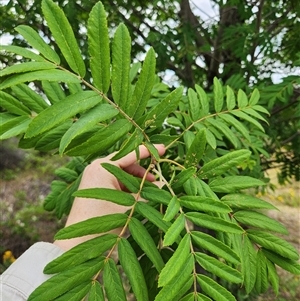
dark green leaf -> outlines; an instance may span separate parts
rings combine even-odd
[[[67,62],[71,69],[82,77],[84,77],[86,72],[85,65],[81,56],[79,48],[74,34],[70,24],[65,15],[62,9],[55,3],[50,0],[42,0],[42,10],[48,25],[56,42]]]
[[[186,212],[186,217],[191,221],[197,225],[200,226],[210,229],[222,232],[234,233],[238,234],[242,234],[244,231],[242,228],[235,224],[231,222],[225,220],[219,217],[215,217],[210,215],[196,212],[188,212],[187,214]]]
[[[200,102],[198,98],[197,94],[193,89],[189,88],[188,91],[189,110],[191,117],[193,121],[197,121],[200,117]]]
[[[207,212],[222,213],[228,213],[232,211],[231,208],[221,202],[211,198],[203,196],[184,196],[180,197],[180,205],[190,209],[195,210]]]
[[[185,182],[195,174],[196,170],[196,168],[192,166],[188,168],[183,170],[178,174],[175,176],[171,184],[172,188],[174,189],[182,187]]]
[[[178,247],[161,272],[159,276],[158,285],[160,287],[164,286],[171,282],[173,278],[179,274],[186,264],[187,261],[191,255],[190,244],[191,239],[189,234],[186,234],[182,239],[179,244]]]
[[[169,203],[164,216],[163,220],[167,221],[171,221],[175,216],[178,212],[180,208],[180,203],[177,197],[175,196],[173,196]]]
[[[224,96],[223,95],[223,88],[219,80],[215,77],[213,80],[214,86],[213,85],[214,102],[214,106],[215,110],[217,113],[221,111],[223,107]]]
[[[31,82],[37,80],[42,81],[44,80],[61,82],[70,83],[79,83],[80,81],[78,77],[68,72],[54,69],[50,69],[48,70],[41,70],[29,72],[23,74],[19,74],[8,78],[3,81],[0,85],[0,90],[5,89],[18,84],[26,82]]]
[[[205,150],[206,144],[206,130],[204,129],[200,129],[202,130],[199,130],[194,139],[186,154],[186,156],[184,164],[186,167],[193,166],[197,166],[202,157]]]
[[[8,127],[8,130],[1,134],[0,135],[0,140],[4,140],[9,138],[18,136],[20,134],[24,133],[27,129],[32,120],[30,117],[26,116],[20,116],[15,118],[10,122],[6,123],[4,127],[2,125],[1,130],[2,133],[3,129]]]
[[[67,292],[57,298],[55,298],[55,301],[64,301],[68,300],[69,301],[75,301],[82,300],[87,294],[91,288],[92,286],[92,282],[89,280],[90,281],[86,281],[76,286]]]
[[[201,111],[201,116],[207,116],[209,113],[209,101],[207,95],[202,87],[201,87],[196,84],[195,87],[200,100],[201,108],[200,113]]]
[[[119,113],[114,107],[108,104],[99,104],[94,107],[86,113],[81,116],[75,123],[73,123],[69,130],[65,133],[61,140],[59,150],[60,154],[62,154],[74,138],[90,130],[94,127],[96,123],[109,119],[115,116]]]
[[[242,189],[247,189],[252,187],[263,186],[265,185],[265,183],[257,179],[247,176],[228,176],[224,178],[218,178],[214,180],[209,183],[210,188],[215,192],[232,193]]]
[[[99,282],[97,281],[93,281],[92,284],[92,286],[89,293],[87,301],[105,301],[105,300],[102,288]]]
[[[125,273],[128,278],[132,288],[134,294],[137,301],[144,301],[148,300],[148,292],[147,287],[141,267],[135,253],[130,244],[125,238],[121,238],[118,247],[118,252],[121,265]]]
[[[233,215],[236,220],[240,223],[245,225],[263,229],[284,234],[288,234],[288,231],[285,226],[280,223],[272,218],[269,217],[261,213],[253,211],[244,210],[240,210]]]
[[[232,208],[237,209],[277,209],[275,206],[265,201],[247,194],[227,194],[220,199],[226,204]]]
[[[254,288],[255,288],[256,293],[261,294],[265,292],[268,288],[269,284],[268,283],[268,279],[267,270],[266,259],[262,251],[260,250],[259,249],[257,253],[256,268],[257,273],[256,276],[256,280]]]
[[[279,291],[279,275],[277,273],[275,265],[270,261],[271,260],[266,259],[267,268],[268,272],[268,278],[271,284],[273,289],[276,294],[277,295]]]
[[[122,282],[122,280],[115,262],[114,261],[114,260],[109,258],[105,263],[104,266],[103,277],[103,281],[104,287],[108,300],[125,301],[127,301],[126,296]]]
[[[149,112],[144,123],[144,127],[152,127],[161,126],[161,125],[166,117],[177,108],[179,102],[182,96],[183,91],[183,87],[179,87],[173,91]]]
[[[29,296],[28,301],[41,300],[45,301],[49,301],[54,299],[67,292],[78,285],[82,284],[85,281],[91,280],[91,279],[103,266],[103,260],[99,260],[99,258],[96,258],[82,264],[74,267],[63,272],[55,275],[43,283]]]
[[[53,104],[62,100],[65,99],[66,96],[61,86],[58,82],[42,81],[42,85],[44,92],[46,95],[51,104]],[[67,85],[71,86],[72,84],[70,83]]]
[[[236,150],[238,151],[233,151],[226,154],[221,157],[217,158],[206,163],[204,165],[197,174],[202,178],[210,178],[218,176],[223,174],[228,170],[234,167],[237,167],[242,163],[248,158],[250,157],[251,153],[249,150]]]
[[[138,129],[136,129],[131,135],[123,144],[117,154],[112,157],[111,160],[117,160],[123,157],[132,151],[138,148],[139,144],[140,146],[144,138],[143,133]]]
[[[5,109],[9,112],[18,115],[31,115],[31,111],[24,105],[18,100],[6,92],[0,91],[1,107]]]
[[[107,163],[103,163],[100,165],[116,177],[119,181],[125,185],[128,190],[134,193],[136,193],[139,191],[140,185],[139,179],[135,177],[122,170],[122,169],[114,165]]]
[[[37,113],[39,113],[45,109],[49,107],[49,106],[41,96],[26,85],[24,84],[20,84],[20,85],[12,87],[12,90],[18,99],[20,99],[24,105],[25,105],[31,110]]]
[[[74,196],[85,198],[89,198],[103,200],[109,201],[120,205],[127,206],[131,206],[135,203],[135,199],[131,194],[121,191],[113,189],[105,188],[91,188],[87,189],[84,189],[76,191],[73,195]]]
[[[209,251],[219,257],[221,257],[227,261],[232,263],[234,264],[238,264],[240,263],[240,259],[236,253],[228,246],[219,240],[205,233],[193,231],[191,232],[192,238],[192,239],[199,247]]]
[[[26,25],[20,25],[15,28],[15,29],[18,33],[22,35],[27,42],[34,48],[40,52],[45,58],[53,62],[58,65],[59,63],[60,65],[60,59],[56,52],[47,44],[35,30],[30,27]]]
[[[289,243],[283,239],[280,238],[274,235],[264,231],[260,231],[251,229],[248,229],[247,232],[249,239],[260,245],[265,248],[274,252],[288,259],[293,260],[297,260],[299,259],[299,255],[296,249]]]
[[[159,188],[155,187],[143,187],[141,194],[141,195],[144,199],[158,203],[165,204],[163,205],[168,205],[171,199],[172,199],[172,195],[168,192]]]
[[[58,125],[62,122],[74,116],[78,113],[86,110],[93,107],[101,101],[102,99],[98,94],[92,91],[85,91],[80,93],[73,95],[68,96],[65,100],[57,103],[48,108],[39,114],[32,122],[26,133],[25,137],[27,138],[35,136],[44,132]]]
[[[107,24],[106,13],[103,4],[99,1],[93,8],[89,15],[88,24],[88,42],[90,58],[90,66],[93,79],[93,85],[97,88],[104,93],[107,93],[110,85],[110,50],[108,30]]]
[[[222,301],[236,301],[236,299],[229,291],[219,284],[210,278],[204,275],[197,275],[197,279],[200,286],[204,292],[215,300]]]
[[[163,241],[163,246],[169,246],[176,242],[179,238],[180,240],[180,234],[184,228],[185,226],[185,218],[183,213],[181,213],[175,220],[172,224],[168,230],[165,234]]]
[[[81,144],[72,148],[66,150],[66,154],[74,156],[79,156],[86,155],[95,154],[99,155],[104,152],[112,146],[120,139],[129,132],[132,126],[126,119],[120,119],[111,124],[95,133],[92,137],[88,139]]]
[[[131,217],[129,224],[129,229],[132,236],[154,265],[156,268],[158,272],[160,272],[164,266],[164,263],[160,254],[152,238],[149,233],[145,227],[140,221],[135,218]]]
[[[121,109],[126,110],[127,106],[129,90],[129,75],[131,55],[131,40],[130,35],[128,30],[124,24],[120,24],[117,29],[114,36],[112,44],[112,69],[111,86],[113,98],[115,102],[119,105]]]
[[[137,120],[142,116],[145,110],[146,106],[151,94],[151,91],[154,85],[155,75],[156,62],[154,48],[150,48],[145,58],[141,72],[137,82],[135,86],[133,94],[129,104],[128,105],[128,115],[132,117],[132,119]]]
[[[44,269],[44,273],[48,274],[52,274],[64,271],[74,266],[80,265],[82,263],[94,258],[101,256],[105,252],[111,248],[116,244],[118,236],[113,234],[105,234],[95,238],[93,238],[74,247],[49,263],[48,263]]]
[[[87,220],[73,224],[67,227],[62,229],[56,233],[55,238],[59,240],[63,239],[67,239],[93,234],[98,234],[106,232],[117,228],[125,225],[128,217],[126,214],[120,214],[111,214],[103,216],[91,218]]]
[[[206,271],[210,272],[214,275],[222,278],[233,283],[241,283],[243,280],[242,274],[240,272],[215,258],[206,254],[198,252],[195,252],[195,257],[197,261]]]

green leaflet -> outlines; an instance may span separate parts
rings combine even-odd
[[[247,232],[249,239],[260,245],[265,248],[274,252],[288,259],[293,260],[297,260],[299,259],[299,255],[296,249],[289,243],[283,239],[280,238],[274,235],[264,231],[260,231],[256,230],[248,229]]]
[[[171,225],[171,223],[163,220],[163,216],[161,213],[151,206],[143,202],[138,202],[136,205],[136,211],[142,215],[150,221],[160,229],[164,232],[168,232],[167,231]]]
[[[213,83],[214,84],[213,86],[214,104],[215,111],[218,113],[222,110],[223,106],[224,97],[223,94],[223,88],[219,80],[215,77],[214,76]]]
[[[178,212],[180,208],[180,203],[177,197],[175,196],[173,196],[169,203],[164,216],[163,220],[167,221],[171,221],[175,216]]]
[[[171,282],[181,271],[186,264],[187,261],[191,255],[190,245],[191,239],[189,234],[187,233],[182,239],[179,244],[178,247],[161,272],[159,276],[158,285],[160,287],[164,286]]]
[[[256,279],[256,259],[257,253],[256,253],[252,244],[247,235],[243,235],[240,239],[241,244],[239,245],[240,249],[241,263],[242,261],[241,269],[242,275],[243,273],[244,280],[243,284],[244,284],[246,292],[249,294],[252,290],[254,287]]]
[[[192,239],[199,247],[207,250],[219,257],[221,257],[227,261],[233,264],[240,264],[240,259],[236,253],[228,246],[219,240],[205,233],[193,231],[191,233]]]
[[[63,12],[61,8],[51,0],[42,0],[42,10],[48,25],[55,40],[62,53],[71,69],[82,77],[84,77],[86,72],[85,65],[81,56],[79,48],[71,26]]]
[[[43,70],[55,69],[57,66],[52,63],[46,62],[23,62],[25,63],[16,64],[8,67],[0,71],[0,77],[18,73],[24,73],[32,71]]]
[[[180,299],[180,301],[212,301],[212,299],[200,293],[197,293],[193,292],[189,294],[184,297],[185,298]]]
[[[155,53],[152,46],[147,53],[143,65],[141,72],[139,76],[133,92],[132,98],[128,104],[128,108],[127,110],[128,114],[132,119],[137,120],[142,116],[145,110],[148,101],[151,95],[151,92],[154,85],[156,64]]]
[[[13,53],[32,60],[40,62],[45,62],[45,58],[29,50],[22,47],[11,45],[0,45],[0,50],[4,50],[8,52],[12,52]],[[0,74],[2,74],[1,72]],[[2,70],[1,71],[2,73]]]
[[[209,197],[203,196],[183,196],[179,198],[181,206],[194,210],[207,212],[220,213],[228,213],[232,211],[230,207],[216,200]]]
[[[258,105],[254,105],[252,108],[253,110],[258,111],[264,113],[268,115],[270,115],[269,111],[265,108],[262,106]]]
[[[236,150],[238,151],[233,151],[221,157],[212,160],[207,163],[205,163],[198,173],[198,176],[202,178],[203,179],[215,177],[223,174],[227,171],[233,167],[237,167],[238,166],[246,160],[246,159],[250,157],[251,153],[250,151],[246,150]]]
[[[78,156],[95,154],[99,155],[104,152],[112,146],[120,139],[129,132],[132,126],[126,119],[119,119],[98,131],[91,137],[85,141],[81,144],[70,149],[67,149],[66,154],[74,156]]]
[[[78,177],[78,173],[74,170],[66,167],[61,167],[57,169],[56,169],[54,173],[59,177],[68,183],[75,181]]]
[[[210,278],[204,275],[197,275],[197,280],[200,286],[205,293],[209,296],[215,300],[222,301],[236,301],[236,299],[229,291],[219,284]]]
[[[153,107],[147,115],[147,116],[144,122],[144,127],[154,127],[161,126],[161,125],[166,117],[177,108],[179,102],[182,96],[183,91],[183,87],[178,87],[164,98],[159,104]]]
[[[0,85],[0,90],[2,90],[21,83],[27,82],[31,82],[37,80],[41,81],[45,80],[52,81],[70,83],[78,83],[80,82],[79,78],[75,75],[68,72],[54,69],[50,69],[48,70],[42,70],[27,72],[23,74],[19,74],[12,77],[10,77],[4,80]]]
[[[121,148],[116,155],[115,155],[110,159],[113,160],[117,160],[123,157],[132,151],[138,148],[139,144],[140,146],[144,138],[143,134],[139,129],[135,129],[135,130],[127,140],[122,144]]]
[[[46,131],[58,125],[69,118],[70,118],[81,112],[93,107],[101,101],[102,99],[96,92],[92,91],[86,91],[73,95],[68,96],[65,100],[57,103],[53,105],[46,109],[37,116],[32,122],[26,133],[25,138],[33,137]]]
[[[168,192],[164,190],[160,189],[156,187],[143,187],[141,194],[142,197],[147,200],[152,201],[156,203],[162,203],[160,204],[168,205],[171,199],[172,199],[172,195]]]
[[[87,294],[91,288],[92,287],[92,283],[89,279],[89,281],[86,281],[81,284],[77,286],[76,286],[69,291],[65,293],[57,298],[55,298],[55,301],[64,301],[68,300],[69,301],[73,301],[82,300]]]
[[[226,89],[226,102],[227,108],[230,112],[233,108],[234,110],[235,104],[236,106],[235,96],[234,92],[231,87],[227,86]],[[220,116],[222,116],[221,114]]]
[[[185,226],[185,218],[183,213],[181,213],[175,220],[165,234],[163,242],[163,246],[169,246],[176,242],[179,238],[180,240],[180,234],[184,228]]]
[[[50,211],[54,210],[56,206],[57,197],[58,197],[61,191],[62,190],[67,189],[68,185],[67,183],[62,181],[55,180],[51,182],[51,193],[47,195],[47,196],[44,201],[44,205],[43,205],[45,210]]]
[[[69,129],[63,136],[60,143],[59,149],[59,153],[62,154],[69,145],[74,138],[90,130],[94,127],[96,123],[104,121],[109,119],[115,116],[119,113],[114,107],[108,104],[99,104],[94,107],[90,110],[84,114],[74,123],[72,125]]]
[[[288,259],[279,255],[264,248],[263,247],[263,252],[268,259],[272,262],[279,266],[285,270],[290,272],[296,275],[300,275],[300,264],[296,261]]]
[[[221,200],[226,204],[232,208],[235,209],[275,209],[279,210],[276,207],[269,203],[261,199],[251,196],[252,195],[241,194],[235,193],[237,194],[228,194],[222,197]]]
[[[135,62],[131,64],[131,66],[129,76],[130,83],[132,83],[136,77],[138,73],[141,68],[142,64],[139,62]]]
[[[124,171],[120,168],[114,165],[107,163],[103,163],[100,165],[112,174],[122,183],[123,183],[126,188],[131,192],[136,193],[138,192],[140,187],[140,183],[139,179],[131,175]]]
[[[219,114],[219,117],[225,121],[227,123],[235,127],[235,129],[243,135],[248,142],[251,142],[251,139],[249,134],[249,130],[239,121],[231,115],[227,114]]]
[[[119,105],[119,107],[127,112],[127,106],[129,90],[129,77],[131,54],[131,39],[128,30],[125,25],[121,23],[118,27],[115,33],[112,43],[112,66],[111,87],[113,98],[115,103]]]
[[[108,300],[125,301],[127,301],[126,296],[122,282],[122,280],[118,270],[116,264],[113,259],[109,258],[105,263],[104,266],[103,277],[103,281],[104,287]]]
[[[157,150],[153,144],[147,141],[145,141],[144,144],[147,149],[151,155],[152,158],[153,156],[155,160],[158,161],[159,161],[160,157],[160,156]]]
[[[233,283],[241,283],[243,280],[242,274],[237,270],[231,267],[217,259],[213,257],[203,253],[197,252],[195,252],[195,257],[197,261],[205,270],[210,272],[214,275],[222,278]]]
[[[42,85],[44,92],[46,95],[51,104],[53,104],[62,100],[65,99],[66,96],[60,84],[56,82],[44,81],[42,81]],[[73,84],[67,84],[70,86]]]
[[[195,224],[206,228],[222,232],[234,233],[238,234],[242,234],[244,231],[242,228],[235,224],[231,222],[225,220],[219,217],[215,217],[210,215],[196,212],[188,212],[187,214],[186,212],[186,217]]]
[[[181,171],[180,173],[176,175],[171,183],[172,189],[181,188],[185,182],[195,174],[196,170],[196,168],[192,166],[193,167],[190,167]]]
[[[129,280],[133,292],[137,301],[148,301],[148,292],[147,287],[143,273],[140,265],[135,253],[130,244],[125,238],[121,238],[118,245],[118,252],[121,265],[125,273]],[[114,298],[110,300],[115,300]]]
[[[240,210],[233,215],[236,220],[240,223],[248,226],[252,226],[258,228],[284,234],[288,234],[288,231],[285,226],[280,223],[272,218],[269,217],[261,213],[253,211],[244,210]]]
[[[200,102],[198,98],[197,94],[193,89],[189,88],[188,91],[188,92],[189,112],[193,121],[197,121],[200,117]]]
[[[135,203],[135,199],[131,194],[121,191],[113,189],[105,188],[90,188],[88,189],[84,189],[76,191],[73,195],[73,196],[85,198],[90,198],[109,201],[120,205],[127,206],[131,206]]]
[[[92,286],[89,293],[87,301],[105,301],[105,300],[102,288],[99,282],[97,281],[93,281],[92,284]]]
[[[32,120],[30,117],[26,116],[23,115],[15,118],[5,124],[5,126],[1,126],[0,138],[0,140],[4,140],[9,138],[17,136],[20,134],[24,133],[27,129]],[[4,129],[6,131],[3,133],[1,133]]]
[[[49,301],[54,299],[69,291],[75,287],[82,284],[84,282],[91,281],[91,278],[102,268],[103,264],[103,260],[99,260],[99,258],[96,258],[67,270],[65,270],[61,273],[55,275],[43,283],[29,296],[28,301],[39,301],[37,300]]]
[[[256,88],[255,88],[252,93],[249,101],[249,105],[252,106],[256,105],[258,102],[260,98],[260,94],[258,89]]]
[[[24,105],[18,100],[6,92],[0,91],[1,107],[5,109],[9,112],[18,115],[31,115],[31,111]]]
[[[265,131],[261,124],[256,120],[250,116],[245,113],[244,112],[235,110],[236,111],[231,111],[230,113],[236,116],[249,122],[250,123],[251,123],[263,132],[265,132]]]
[[[253,108],[247,108],[249,107],[245,108],[242,111],[247,114],[250,115],[251,115],[256,118],[265,122],[268,124],[267,120],[254,110]]]
[[[111,214],[109,215],[91,218],[87,220],[73,224],[67,227],[62,229],[56,233],[55,238],[59,240],[66,239],[74,238],[75,237],[79,237],[91,234],[98,234],[106,232],[117,228],[125,225],[128,217],[126,214]]]
[[[275,265],[270,261],[271,260],[266,259],[267,269],[269,282],[271,283],[273,289],[276,294],[277,295],[279,291],[279,277],[277,273]]]
[[[189,179],[183,184],[184,190],[185,191],[187,195],[191,195],[193,196],[197,195],[197,187],[196,178],[192,177]]]
[[[247,106],[248,104],[248,100],[247,96],[243,90],[239,89],[238,92],[237,100],[238,104],[238,105],[239,108],[243,108]]]
[[[12,90],[18,99],[22,100],[22,103],[28,107],[31,110],[37,113],[39,113],[45,109],[49,107],[49,106],[41,96],[35,92],[25,84],[20,84],[20,85],[12,87]]]
[[[215,137],[210,130],[206,128],[206,138],[207,142],[211,147],[212,149],[216,149],[217,146],[217,142]]]
[[[239,190],[244,189],[250,188],[252,187],[263,186],[266,184],[265,183],[257,179],[247,176],[228,176],[225,178],[217,178],[209,183],[210,188],[215,192],[229,193],[233,193]]]
[[[220,118],[216,117],[217,119],[212,118],[208,118],[206,121],[210,124],[221,133],[233,144],[235,148],[238,148],[238,139],[224,122],[220,121]]]
[[[194,261],[193,257],[190,253],[185,262],[181,267],[181,268],[180,272],[175,275],[174,276],[171,281],[164,286],[163,287],[156,296],[155,301],[162,301],[169,300],[176,301],[180,299],[188,290],[190,290],[193,283],[193,277],[192,273],[194,266]]]
[[[202,129],[197,132],[197,133],[192,143],[188,149],[185,160],[184,164],[186,167],[193,166],[197,166],[203,155],[206,147],[206,129]]]
[[[140,221],[135,218],[131,217],[129,224],[129,229],[132,236],[154,265],[158,272],[160,272],[164,266],[164,263],[160,254],[152,238],[149,233],[145,227]]]
[[[260,294],[265,293],[268,288],[269,285],[268,280],[267,268],[266,259],[262,251],[260,250],[257,251],[256,270],[256,280],[254,288],[257,293]]]
[[[45,42],[35,30],[30,27],[26,25],[20,25],[15,28],[17,32],[21,34],[24,38],[31,46],[37,50],[47,59],[53,62],[58,65],[60,64],[60,59],[56,52]]]
[[[195,177],[197,187],[198,195],[203,196],[205,196],[213,199],[217,201],[219,201],[219,199],[217,195],[213,192],[209,185],[202,180],[197,177],[196,179]]]
[[[88,43],[90,58],[90,66],[93,79],[93,85],[97,88],[103,93],[107,93],[110,85],[110,49],[106,13],[103,4],[99,1],[93,8],[90,13],[88,21]]]
[[[200,109],[201,114],[201,118],[203,116],[207,116],[209,112],[209,101],[207,95],[202,87],[201,87],[196,84],[195,87],[200,101],[201,107],[201,111]]]

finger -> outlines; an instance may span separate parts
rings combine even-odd
[[[146,171],[146,169],[137,164],[133,164],[129,166],[125,168],[124,167],[124,172],[125,171],[130,174],[138,177],[143,178]],[[146,176],[146,180],[151,182],[155,180],[155,176],[152,174],[148,173]]]
[[[116,161],[117,164],[123,169],[135,163],[137,160],[136,152],[134,151],[124,157],[119,160]],[[144,159],[150,156],[150,154],[146,147],[144,146],[139,146],[139,159]],[[163,144],[156,144],[154,145],[158,151],[159,155],[163,155],[165,152],[165,148]]]

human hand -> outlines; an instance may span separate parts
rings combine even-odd
[[[144,177],[146,170],[137,163],[136,152],[132,152],[120,159],[115,161],[109,160],[115,155],[114,153],[104,158],[97,159],[87,166],[84,170],[79,189],[96,188],[107,188],[119,190],[124,190],[124,187],[114,176],[101,166],[102,163],[109,163],[119,167],[130,174],[141,178]],[[66,224],[68,226],[93,217],[102,216],[115,213],[125,213],[130,207],[123,206],[107,201],[95,199],[76,197],[74,201],[68,218]],[[66,251],[78,244],[94,237],[95,236],[86,236],[84,237],[76,238],[68,240],[63,240],[55,241],[54,243]],[[150,156],[149,151],[143,146],[139,146],[139,159],[144,159]],[[165,151],[164,145],[155,145],[158,151],[159,155],[163,155]],[[155,181],[155,176],[148,172],[145,179],[152,182]]]

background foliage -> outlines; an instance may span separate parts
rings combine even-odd
[[[299,73],[299,54],[298,41],[299,23],[297,19],[299,15],[299,7],[296,0],[280,1],[240,1],[233,0],[227,1],[211,0],[210,3],[216,15],[207,16],[198,13],[204,8],[199,4],[197,8],[193,1],[123,1],[102,1],[108,12],[109,25],[112,33],[120,22],[124,22],[130,33],[132,40],[132,57],[140,60],[146,47],[152,46],[158,55],[156,69],[160,75],[167,74],[170,83],[182,83],[187,87],[194,87],[195,83],[201,86],[207,92],[212,92],[213,77],[219,77],[224,84],[229,84],[234,90],[243,89],[249,94],[256,86],[261,93],[260,104],[269,110],[268,124],[263,125],[268,136],[261,137],[261,147],[265,149],[264,156],[261,156],[261,164],[254,167],[253,174],[257,177],[262,177],[262,172],[275,165],[281,168],[279,179],[281,183],[294,176],[299,181],[299,134],[299,77],[287,74]],[[42,35],[59,54],[60,50],[52,36],[41,14],[41,1],[11,0],[6,4],[1,4],[0,8],[1,20],[0,37],[10,33],[14,38],[14,44],[23,46],[27,43],[14,29],[17,25],[28,24]],[[63,8],[69,20],[84,57],[88,55],[86,40],[86,31],[88,15],[96,1],[59,1],[58,5]],[[2,54],[0,58],[3,66],[10,65],[21,58]],[[278,76],[284,78],[278,84]],[[67,64],[62,57],[62,65]],[[87,79],[91,72],[87,69]],[[257,152],[255,160],[259,160]],[[170,73],[174,75],[170,80]]]
[[[48,39],[56,42],[52,49],[31,26],[19,25],[16,29],[39,54],[23,47],[2,46],[3,56],[8,58],[11,52],[27,59],[20,64],[14,64],[1,71],[1,98],[2,116],[1,140],[20,135],[19,147],[33,148],[43,151],[55,151],[75,158],[56,172],[62,180],[52,182],[52,191],[45,201],[44,207],[50,211],[54,210],[58,218],[69,212],[74,196],[98,198],[124,205],[131,206],[126,214],[115,214],[88,220],[68,227],[58,232],[55,238],[60,239],[105,232],[123,226],[122,235],[106,234],[77,246],[46,266],[45,273],[57,274],[42,285],[31,295],[30,300],[80,300],[88,294],[89,300],[104,300],[104,293],[109,300],[126,299],[118,268],[122,267],[137,300],[235,300],[228,283],[243,285],[247,294],[265,292],[270,284],[278,292],[278,278],[274,263],[295,274],[299,273],[298,254],[294,247],[275,234],[288,234],[284,226],[266,216],[261,210],[274,208],[271,204],[246,194],[243,189],[261,186],[265,183],[248,175],[260,172],[259,154],[266,154],[261,140],[269,140],[261,124],[269,112],[259,104],[260,90],[235,87],[232,77],[240,78],[238,73],[231,74],[227,81],[232,85],[226,85],[208,73],[201,86],[169,88],[156,75],[156,54],[150,47],[142,62],[132,63],[131,50],[132,41],[127,27],[122,22],[113,33],[108,29],[103,4],[97,3],[92,9],[87,21],[86,52],[81,53],[74,33],[62,10],[50,0],[43,0],[42,5],[43,14],[51,33]],[[153,172],[165,186],[160,189],[109,164],[102,165],[123,183],[129,191],[138,194],[136,199],[127,193],[103,189],[77,190],[81,174],[88,161],[117,150],[114,161],[135,149],[143,143],[151,154],[151,159],[140,163]],[[169,151],[160,159],[152,143],[164,143]],[[230,64],[225,63],[217,75],[230,73]],[[116,265],[110,254],[118,246],[119,261]],[[123,235],[127,228],[131,233],[127,240]],[[139,196],[143,197],[148,203],[136,202]],[[104,281],[98,282],[97,277],[101,272]]]

